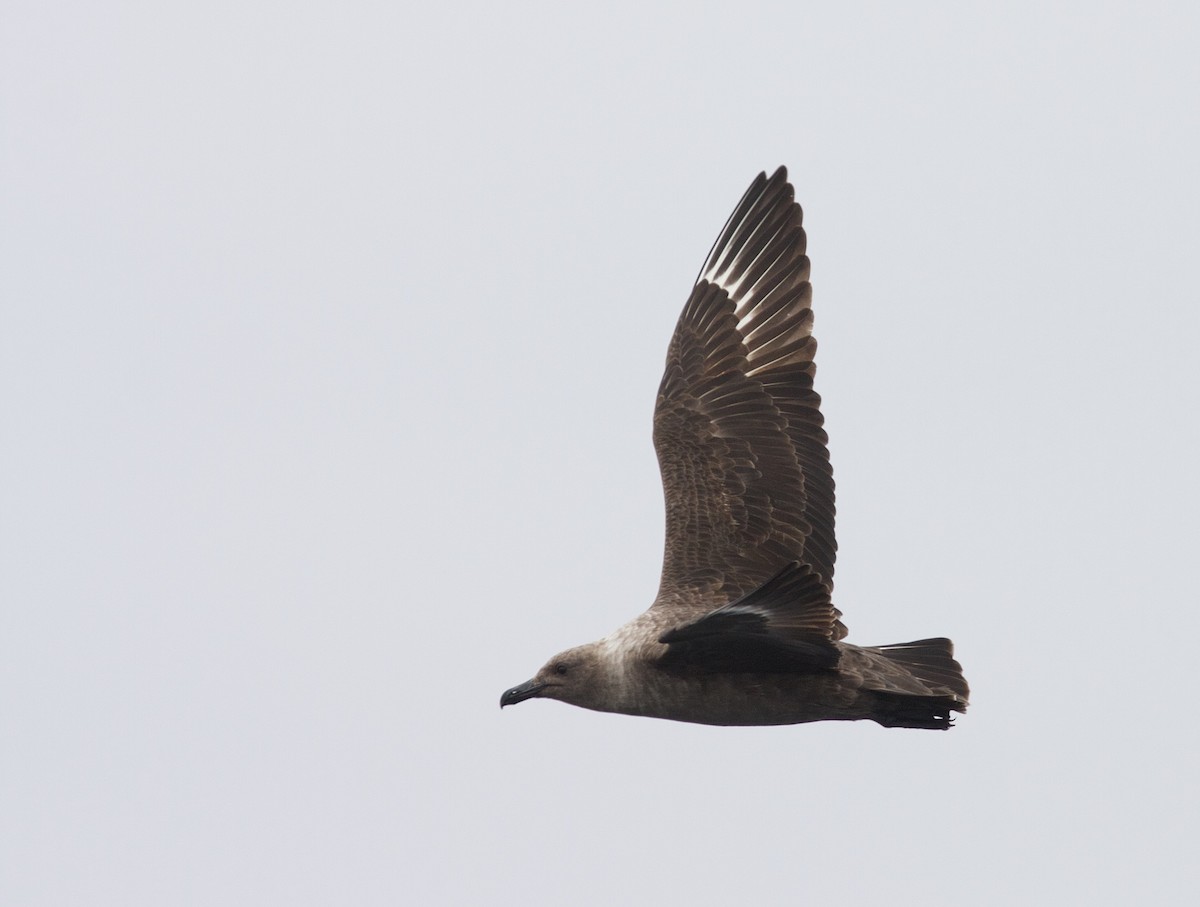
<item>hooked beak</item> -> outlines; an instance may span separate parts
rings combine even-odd
[[[534,680],[530,680],[504,692],[500,700],[500,708],[518,703],[530,698],[536,697],[547,685]]]

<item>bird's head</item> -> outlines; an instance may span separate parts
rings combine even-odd
[[[605,658],[602,643],[588,643],[562,652],[550,659],[531,680],[505,691],[500,700],[501,707],[518,703],[535,697],[555,699],[580,707],[602,710],[611,710],[613,675],[609,659]]]

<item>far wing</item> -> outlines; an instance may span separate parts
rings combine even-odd
[[[834,537],[834,489],[818,395],[813,389],[815,341],[812,335],[811,289],[801,210],[783,167],[770,178],[761,173],[746,193],[715,244],[679,320],[668,354],[655,412],[655,443],[664,485],[667,519],[665,552],[658,604],[675,611],[689,601],[736,598],[754,589],[791,561],[807,565],[819,582],[832,589],[836,545]],[[834,638],[845,635],[838,623]]]

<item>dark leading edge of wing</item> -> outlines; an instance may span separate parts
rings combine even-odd
[[[708,257],[675,329],[656,405],[654,436],[665,491],[667,528],[663,572],[656,606],[684,613],[692,600],[699,616],[714,598],[732,601],[762,586],[790,562],[805,566],[828,593],[832,588],[836,545],[834,535],[834,489],[818,395],[813,389],[815,340],[812,336],[811,288],[802,213],[783,167],[769,178],[760,173],[734,211]],[[831,639],[841,639],[846,634],[832,607]]]

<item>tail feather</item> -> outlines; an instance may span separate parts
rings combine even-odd
[[[915,693],[911,690],[873,689],[876,705],[874,720],[885,726],[938,729],[947,729],[951,724],[950,711],[965,712],[968,706],[969,688],[959,663],[953,658],[953,643],[947,638],[933,638],[879,647],[876,651],[903,668],[927,690],[926,694]]]
[[[879,652],[891,660],[906,667],[910,673],[929,687],[931,693],[948,693],[961,702],[962,708],[958,711],[964,711],[969,699],[969,687],[963,675],[962,666],[953,658],[953,643],[947,638],[931,638],[916,641],[879,647]]]

